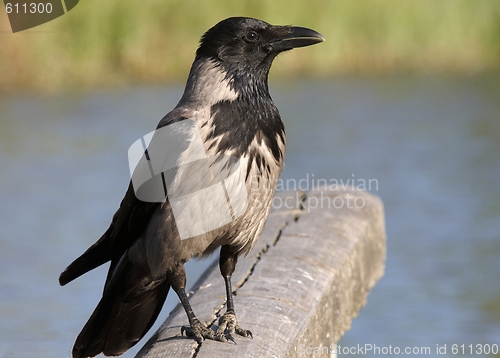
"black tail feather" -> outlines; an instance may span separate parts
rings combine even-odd
[[[73,358],[92,357],[100,353],[107,355],[120,355],[133,346],[145,335],[157,319],[168,293],[170,286],[168,280],[156,281],[151,281],[147,272],[134,265],[129,260],[124,260],[111,281],[107,285],[101,300],[88,321],[77,338],[73,348]]]
[[[111,243],[108,237],[108,233],[112,230],[108,229],[104,235],[93,245],[67,267],[60,275],[59,280],[60,285],[63,286],[89,271],[111,260],[112,256]]]

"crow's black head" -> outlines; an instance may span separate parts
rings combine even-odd
[[[306,46],[321,42],[325,39],[317,32],[306,28],[289,26],[274,26],[257,19],[241,17],[231,17],[220,22],[206,32],[202,38],[196,56],[198,60],[208,58],[220,63],[226,68],[237,67],[242,70],[252,72],[259,70],[268,71],[274,58],[281,52],[294,48]]]

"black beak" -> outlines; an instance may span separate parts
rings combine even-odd
[[[269,41],[269,45],[273,51],[278,52],[289,50],[295,48],[313,45],[321,42],[325,41],[324,37],[317,32],[311,29],[301,27],[283,26],[276,26],[274,30],[276,37]]]

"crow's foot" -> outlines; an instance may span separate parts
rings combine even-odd
[[[185,335],[189,337],[195,338],[198,343],[200,343],[205,339],[209,339],[223,341],[222,338],[217,336],[216,332],[210,329],[210,323],[203,325],[198,319],[189,326],[181,326],[181,335],[187,334]]]
[[[185,326],[181,327],[181,334],[186,334],[186,336],[195,338],[198,343],[200,343],[205,339],[209,339],[224,342],[230,341],[236,344],[234,337],[234,333],[245,337],[249,337],[253,338],[251,331],[242,329],[237,323],[236,315],[232,312],[227,312],[219,318],[219,326],[217,331],[212,330],[209,322],[206,326],[197,320],[190,326]]]
[[[181,327],[181,334],[185,334],[189,337],[195,338],[198,343],[204,342],[202,340],[209,339],[224,342],[231,341],[235,343],[232,336],[226,336],[222,333],[219,333],[219,331],[215,331],[210,328],[211,323],[209,322],[205,325],[197,320],[190,326],[185,326]]]
[[[243,329],[238,325],[235,313],[233,311],[229,311],[219,318],[219,326],[217,330],[217,334],[224,336],[228,340],[235,342],[233,337],[234,333],[245,337],[249,337],[253,338],[251,331]]]

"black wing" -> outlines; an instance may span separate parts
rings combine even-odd
[[[131,182],[127,191],[120,205],[120,207],[114,215],[110,226],[100,239],[65,269],[61,274],[59,278],[60,285],[64,285],[68,283],[89,271],[111,260],[111,265],[108,274],[108,281],[119,260],[125,252],[145,230],[149,222],[154,211],[162,203],[147,202],[139,200],[136,196]],[[185,119],[186,117],[182,115],[184,111],[179,109],[175,109],[166,115],[160,122],[157,129],[175,122]]]

